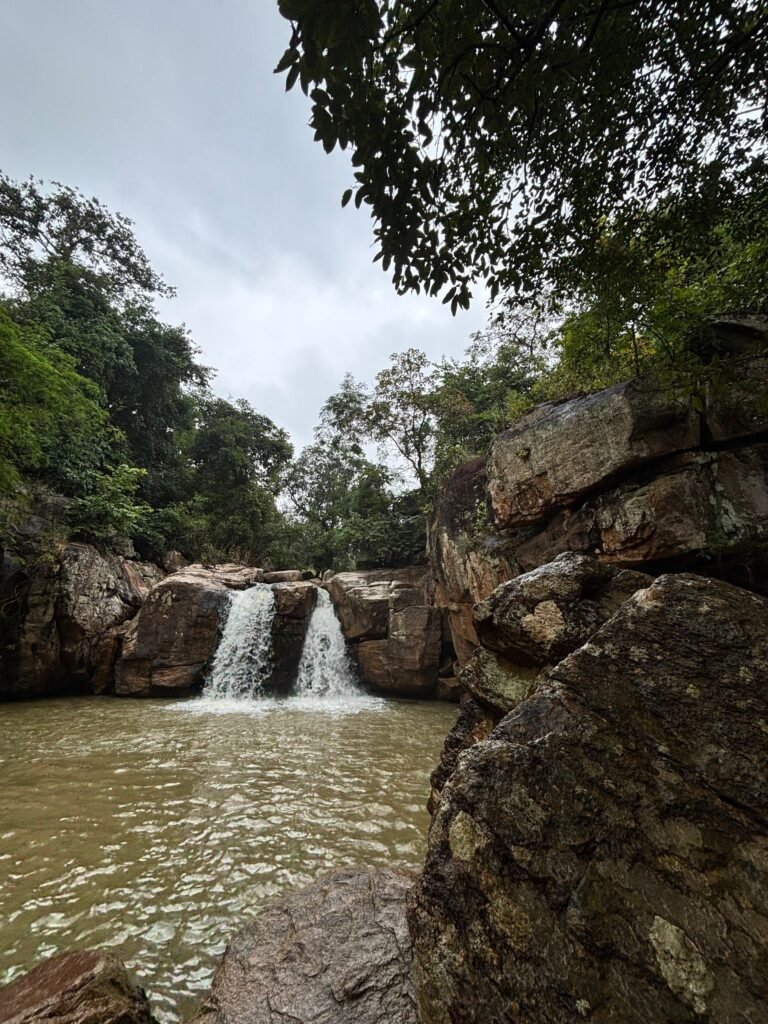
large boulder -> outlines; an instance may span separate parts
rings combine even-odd
[[[341,624],[345,638],[350,642],[386,639],[388,631],[389,615],[389,595],[393,581],[409,585],[415,577],[423,577],[424,571],[422,566],[416,574],[411,570],[373,570],[337,573],[327,582],[326,586]]]
[[[352,573],[338,573],[327,581],[326,586],[333,602],[345,637],[350,644],[364,683],[376,691],[405,696],[432,696],[436,691],[443,649],[442,614],[433,604],[428,571],[423,565],[401,569],[360,571]]]
[[[201,684],[204,672],[214,652],[228,607],[228,591],[243,589],[262,580],[262,570],[231,564],[210,567],[197,564],[176,571],[151,590],[138,616],[131,622],[124,639],[121,657],[116,666],[115,689],[120,696],[169,696],[187,693]]]
[[[74,690],[101,691],[109,687],[118,650],[122,626],[137,613],[151,586],[162,579],[162,572],[155,565],[130,561],[113,553],[100,551],[92,545],[72,542],[64,545],[51,558],[41,558],[31,571],[20,570],[4,581],[3,605],[6,618],[0,650],[0,699],[47,696]]]
[[[542,519],[556,509],[570,505],[622,473],[665,456],[696,448],[700,441],[700,417],[673,393],[631,383],[619,384],[598,393],[538,406],[494,440],[488,460],[488,492],[496,525],[506,529]]]
[[[416,1024],[416,1012],[411,977],[411,946],[405,916],[405,896],[413,878],[391,870],[352,868],[327,876],[305,889],[271,903],[231,941],[216,972],[211,991],[195,1024],[335,1024]]]
[[[460,674],[461,684],[486,710],[500,717],[512,711],[546,676],[546,670],[586,642],[634,592],[651,584],[653,578],[641,573],[621,569],[591,557],[566,551],[552,562],[504,583],[474,609],[475,628],[482,643]]]
[[[0,1024],[155,1024],[145,993],[130,976],[115,953],[90,950],[84,950],[60,954],[42,962],[27,973],[0,990]]]
[[[768,600],[725,583],[685,574],[663,577],[633,595],[585,644],[572,653],[485,739],[464,752],[445,786],[430,833],[427,863],[409,911],[421,1024],[486,1024],[489,1020],[611,1024],[733,1024],[764,1019],[768,996],[765,949],[768,914],[768,728]]]
[[[539,567],[503,584],[474,609],[475,626],[483,646],[520,664],[541,667],[555,664],[584,643],[636,591],[651,584],[652,580],[648,575],[603,563],[592,557],[572,552],[563,552],[551,563]]]

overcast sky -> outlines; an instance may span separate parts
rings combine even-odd
[[[340,209],[340,196],[352,178],[346,154],[325,155],[306,124],[310,106],[300,90],[285,95],[283,79],[271,72],[287,44],[290,28],[278,14],[276,0],[0,0],[3,55],[0,64],[0,168],[14,177],[36,176],[78,186],[135,220],[137,235],[154,265],[179,292],[175,301],[161,311],[167,320],[186,323],[202,351],[202,361],[219,369],[213,386],[220,395],[246,398],[290,432],[298,445],[308,442],[322,401],[335,390],[346,371],[369,381],[393,352],[416,345],[435,358],[460,354],[485,318],[482,302],[455,318],[436,299],[397,296],[388,277],[372,261],[372,225],[365,210]]]

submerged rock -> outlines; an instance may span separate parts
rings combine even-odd
[[[411,973],[411,945],[405,917],[405,897],[413,878],[395,871],[352,867],[327,876],[307,888],[272,902],[231,941],[214,976],[212,990],[195,1024],[336,1024],[417,1024]]]
[[[42,962],[26,974],[0,990],[0,1024],[155,1024],[145,993],[133,980],[118,957],[110,952],[86,950],[60,954]]]
[[[665,576],[631,596],[588,642],[569,655],[483,740],[464,752],[444,787],[430,833],[426,867],[413,896],[409,914],[421,1024],[486,1024],[490,1020],[571,1024],[582,1019],[604,1024],[733,1024],[764,1020],[768,991],[765,951],[768,905],[768,600],[727,584],[690,575]]]

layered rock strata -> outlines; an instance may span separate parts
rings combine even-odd
[[[548,563],[564,550],[580,552],[623,567],[642,569],[654,574],[689,569],[768,593],[768,360],[760,357],[741,361],[735,374],[707,386],[701,411],[694,410],[690,398],[637,382],[624,383],[594,394],[538,406],[494,440],[487,461],[479,458],[461,467],[447,484],[430,527],[430,550],[437,604],[448,611],[455,649],[463,668],[478,645],[471,606],[487,597],[500,582]]]

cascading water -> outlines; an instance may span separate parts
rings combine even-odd
[[[317,604],[308,627],[299,668],[296,689],[297,696],[349,697],[359,693],[346,648],[345,640],[330,597],[324,589],[318,589]]]
[[[258,584],[248,589],[230,593],[230,608],[220,643],[215,655],[209,678],[204,690],[204,697],[241,699],[257,697],[270,672],[272,651],[272,624],[275,612],[275,596],[270,586]]]

